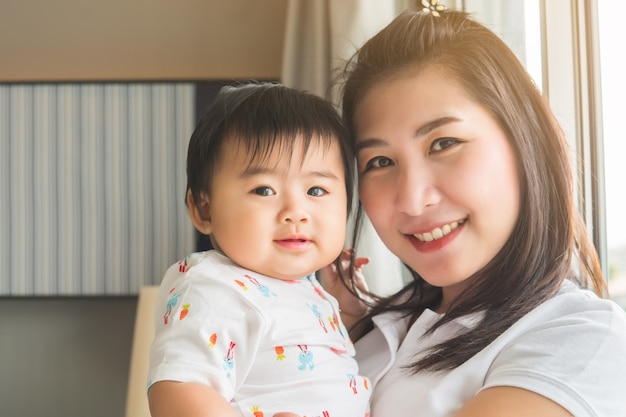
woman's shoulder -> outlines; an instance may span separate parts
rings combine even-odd
[[[562,284],[560,289],[555,296],[549,299],[539,306],[536,310],[540,313],[544,312],[550,316],[555,316],[559,317],[563,316],[568,317],[584,316],[588,319],[592,318],[596,320],[603,321],[608,320],[626,326],[626,313],[623,308],[613,301],[609,299],[601,298],[592,291],[588,289],[581,288],[576,284],[566,279]]]
[[[618,369],[626,375],[626,361],[616,363],[615,358],[621,357],[626,350],[626,312],[613,301],[600,298],[591,291],[579,288],[575,283],[565,282],[555,296],[545,301],[523,317],[496,339],[495,344],[500,346],[500,361],[522,362],[527,361],[532,365],[528,369],[537,368],[549,369],[551,364],[555,372],[583,366],[593,363],[595,368],[611,373]]]
[[[589,415],[586,409],[607,410],[596,415],[623,415],[621,407],[618,413],[606,404],[606,399],[623,392],[626,387],[626,361],[621,360],[626,349],[626,312],[613,301],[598,297],[591,291],[579,288],[574,283],[566,282],[555,296],[547,300],[523,317],[500,336],[492,345],[493,360],[485,387],[511,384],[537,392],[558,402],[569,409],[580,411],[574,415]],[[604,391],[600,393],[590,381],[602,381]]]
[[[626,347],[626,311],[612,300],[599,298],[593,291],[580,288],[574,283],[566,280],[562,285],[559,291],[551,298],[542,303],[523,317],[511,329],[521,328],[523,332],[552,329],[553,333],[546,333],[547,337],[556,335],[555,331],[572,333],[571,338],[586,337],[581,332],[592,333],[600,337],[604,335],[615,339]]]
[[[572,282],[565,282],[556,295],[542,303],[524,316],[497,338],[489,348],[499,352],[496,363],[504,364],[508,363],[527,364],[519,368],[532,369],[552,369],[556,372],[561,372],[565,369],[575,369],[577,365],[584,366],[593,362],[595,368],[613,372],[618,367],[626,375],[626,362],[615,363],[615,358],[620,357],[626,350],[626,312],[613,301],[600,298],[591,291],[580,288]]]

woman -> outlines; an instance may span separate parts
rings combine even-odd
[[[459,416],[626,416],[626,313],[606,298],[606,288],[597,257],[575,205],[574,187],[566,139],[549,107],[512,51],[493,33],[461,12],[430,10],[434,7],[404,12],[360,49],[348,67],[343,93],[343,115],[353,133],[358,162],[360,203],[384,243],[412,271],[413,281],[396,294],[379,301],[353,329],[361,371],[373,381],[372,416]]]
[[[361,372],[373,381],[372,417],[491,417],[553,416],[600,417],[626,416],[626,313],[606,297],[606,286],[594,251],[574,202],[574,185],[565,137],[544,99],[515,55],[496,35],[461,12],[437,10],[434,6],[417,11],[406,11],[361,48],[350,63],[343,91],[343,115],[352,131],[358,165],[360,203],[386,246],[410,268],[414,280],[398,293],[381,300],[352,328]],[[331,279],[328,287],[340,301],[344,314],[356,311]]]

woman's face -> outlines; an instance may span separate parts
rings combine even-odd
[[[360,199],[367,214],[379,235],[388,248],[429,283],[443,288],[443,307],[465,288],[467,278],[487,264],[501,249],[511,234],[519,214],[520,190],[515,154],[503,131],[488,111],[470,99],[462,88],[435,67],[429,67],[418,73],[410,72],[374,86],[357,106],[354,119],[358,153],[359,187]]]

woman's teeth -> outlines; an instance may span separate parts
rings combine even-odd
[[[448,234],[452,231],[456,229],[459,225],[463,223],[463,221],[459,222],[456,221],[449,224],[447,224],[441,227],[438,227],[429,232],[424,233],[420,234],[415,234],[414,237],[423,242],[429,242],[440,239]]]

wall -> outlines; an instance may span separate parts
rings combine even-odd
[[[13,1],[1,0],[0,5],[0,81],[12,81],[145,80],[149,79],[168,80],[239,78],[276,78],[280,76],[284,27],[287,0],[109,0],[105,1],[85,0],[27,0]]]
[[[136,304],[135,297],[116,298],[0,299],[0,351],[2,355],[0,362],[0,394],[1,414],[5,417],[120,417],[124,415],[129,363]]]
[[[200,80],[245,78],[280,79],[282,44],[287,0],[111,0],[104,2],[85,0],[26,0],[10,2],[0,1],[0,82],[172,80]],[[51,298],[0,298],[0,401],[3,417],[124,417],[129,364],[137,297]]]

